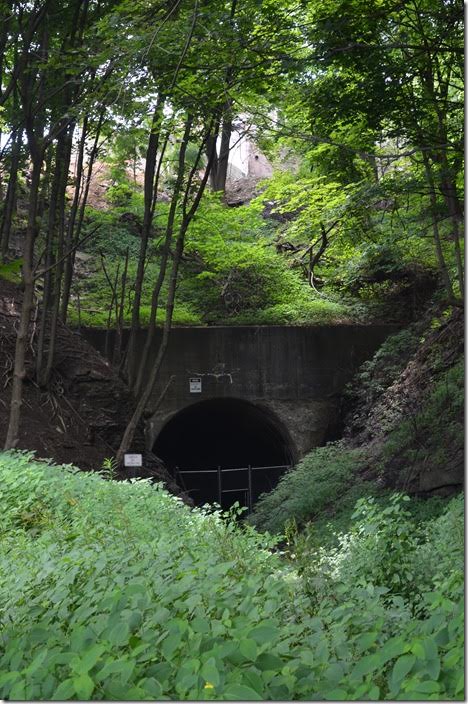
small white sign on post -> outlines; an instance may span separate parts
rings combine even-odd
[[[128,453],[124,453],[124,467],[142,467],[142,454]]]
[[[201,393],[202,391],[202,379],[198,377],[199,378],[190,378],[189,381],[189,387],[190,393]]]

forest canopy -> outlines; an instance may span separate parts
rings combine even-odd
[[[11,418],[6,447],[16,446],[28,331],[31,317],[37,320],[34,376],[41,388],[50,382],[58,326],[62,323],[112,325],[119,331],[113,361],[124,369],[123,327],[130,327],[129,353],[142,326],[148,330],[140,372],[127,370],[140,417],[145,401],[141,373],[157,325],[163,325],[164,335],[154,373],[156,379],[172,323],[309,323],[398,318],[398,312],[433,294],[437,287],[448,306],[461,306],[464,288],[463,235],[463,7],[456,1],[409,0],[337,1],[177,0],[163,1],[91,0],[3,2],[0,32],[1,188],[4,201],[0,216],[2,270],[6,277],[21,277],[23,293],[15,356]],[[228,199],[233,170],[229,157],[242,139],[252,145],[272,167],[265,183],[258,179],[239,207]],[[82,253],[92,256],[95,268],[84,283],[79,271]],[[105,169],[104,198],[95,198],[96,180]]]

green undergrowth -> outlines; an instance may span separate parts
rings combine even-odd
[[[335,516],[339,505],[340,526],[346,528],[356,501],[364,495],[374,495],[377,491],[375,483],[358,479],[357,473],[364,461],[361,451],[344,448],[340,442],[328,444],[324,447],[317,448],[304,457],[294,469],[284,475],[274,490],[262,496],[256,504],[249,521],[259,529],[281,534],[292,519],[300,526],[313,519],[319,522],[320,529],[325,529],[328,519]]]
[[[4,263],[0,264],[0,278],[15,284],[21,282],[21,269],[23,262],[22,258],[18,258],[8,263]]]
[[[455,469],[457,464],[462,465],[464,441],[464,362],[462,358],[452,367],[439,374],[430,391],[416,409],[410,410],[390,434],[384,448],[383,457],[388,466],[387,472],[392,471],[398,474],[399,486],[409,486],[419,477],[424,488],[424,474],[443,472],[444,468]],[[460,470],[460,481],[463,472]]]
[[[320,295],[308,285],[300,268],[287,261],[275,248],[275,227],[262,216],[262,203],[233,209],[221,203],[219,197],[206,194],[189,229],[181,263],[174,312],[174,323],[181,325],[292,325],[337,324],[367,317],[364,312],[359,313],[338,294]],[[88,256],[86,275],[76,282],[69,308],[69,320],[74,324],[96,327],[106,327],[112,295],[111,288],[102,269],[101,254],[109,277],[112,282],[121,280],[125,255],[129,253],[128,284],[124,299],[124,323],[130,324],[134,281],[136,275],[142,217],[141,203],[135,192],[131,202],[125,206],[113,204],[107,211],[88,208],[84,231],[90,233],[99,228],[85,244],[84,249]],[[168,205],[162,202],[158,208],[153,232],[149,242],[140,311],[142,325],[146,325],[149,319],[153,285],[157,279],[163,246],[164,230],[168,212]],[[158,321],[163,322],[167,286],[163,286]],[[110,317],[113,326],[115,313]]]
[[[462,500],[454,499],[439,517],[410,530],[403,497],[395,496],[384,511],[369,500],[359,503],[349,533],[340,537],[335,548],[323,549],[292,537],[287,551],[278,552],[278,540],[211,508],[191,509],[162,488],[145,480],[109,481],[96,474],[85,474],[74,468],[35,461],[26,453],[0,453],[0,492],[3,510],[0,547],[0,698],[16,700],[287,700],[463,699],[463,553]],[[409,568],[417,558],[425,568],[421,578],[418,563]]]

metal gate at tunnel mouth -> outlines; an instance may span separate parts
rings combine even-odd
[[[219,506],[222,506],[223,495],[238,493],[238,494],[244,494],[245,506],[249,515],[252,511],[253,505],[253,473],[257,470],[262,470],[267,471],[274,470],[278,471],[278,480],[280,475],[292,468],[292,464],[284,465],[257,466],[247,465],[246,467],[230,468],[223,468],[220,466],[211,469],[182,469],[177,466],[175,468],[175,480],[187,494],[198,490],[196,489],[188,489],[184,479],[184,475],[193,475],[216,474],[217,497]],[[232,488],[223,488],[223,475],[234,473],[235,472],[247,472],[247,486]]]

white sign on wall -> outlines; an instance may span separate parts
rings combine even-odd
[[[124,467],[142,467],[142,454],[126,453],[124,455]]]
[[[201,378],[190,378],[189,381],[189,387],[190,393],[201,393],[202,391],[202,382]]]

